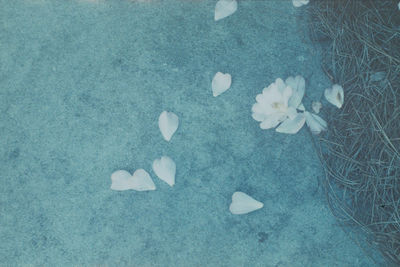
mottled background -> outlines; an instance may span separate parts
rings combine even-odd
[[[217,22],[213,20],[215,1],[153,1],[149,3],[118,0],[97,1],[25,0],[0,0],[0,264],[15,266],[29,264],[40,266],[89,265],[102,264],[140,266],[374,266],[337,225],[328,208],[317,178],[323,174],[306,128],[295,136],[261,130],[251,116],[251,107],[258,93],[277,78],[300,74],[306,78],[305,106],[309,109],[311,100],[318,100],[330,82],[320,71],[318,50],[308,39],[305,8],[295,9],[289,1],[240,1],[236,14]],[[149,172],[157,186],[156,192],[110,191],[110,174],[117,169],[132,171],[142,167]],[[265,203],[263,209],[243,216],[232,215],[228,208],[234,191],[242,191]],[[164,154],[174,159],[177,165],[176,185],[172,188],[157,178],[151,168],[152,160]],[[170,143],[163,140],[157,125],[158,116],[164,110],[174,111],[180,118],[181,125]],[[217,71],[228,72],[234,77],[231,89],[214,99],[210,88],[212,77]]]

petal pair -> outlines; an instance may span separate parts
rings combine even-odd
[[[114,172],[111,176],[112,183],[111,188],[113,190],[122,191],[132,189],[130,190],[143,191],[154,190],[156,189],[155,185],[150,176],[146,171],[142,169],[138,169],[132,175],[128,172],[124,170],[119,170]]]

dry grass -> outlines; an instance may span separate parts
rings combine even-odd
[[[332,82],[342,85],[345,90],[345,104],[341,109],[331,108],[329,112],[329,132],[323,137],[319,137],[317,145],[326,173],[324,184],[331,209],[343,226],[355,226],[363,231],[369,245],[379,250],[384,257],[388,265],[400,266],[400,12],[397,7],[398,1],[372,0],[321,0],[310,3],[311,18],[310,22],[313,41],[320,44],[324,51],[322,67]]]

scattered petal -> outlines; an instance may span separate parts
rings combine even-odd
[[[172,187],[175,183],[176,165],[172,159],[166,156],[163,156],[159,159],[154,160],[153,164],[152,166],[155,173],[159,178],[167,183]]]
[[[324,94],[327,101],[336,106],[339,108],[341,108],[343,104],[344,100],[344,92],[342,86],[336,84],[332,86],[333,87],[325,90]]]
[[[128,172],[124,170],[119,170],[112,173],[111,178],[112,182],[111,187],[112,190],[124,191],[123,190],[133,189],[132,175]]]
[[[296,117],[293,119],[288,119],[282,122],[276,129],[277,132],[289,134],[296,134],[303,126],[306,120],[304,114],[305,113],[298,113]]]
[[[309,2],[309,0],[292,0],[293,6],[296,7],[300,7],[304,5],[307,5]]]
[[[231,75],[227,73],[228,74],[224,74],[220,72],[217,72],[214,77],[212,81],[212,86],[213,96],[215,97],[221,94],[230,88],[232,80]]]
[[[163,136],[166,141],[170,141],[170,140],[177,129],[179,124],[179,119],[177,115],[172,112],[163,111],[160,115],[159,118],[158,124],[161,132]]]
[[[130,173],[124,170],[119,170],[114,172],[111,176],[112,183],[111,188],[113,190],[122,191],[127,190],[146,191],[151,190],[155,190],[156,188],[150,176],[146,171],[142,169],[137,169],[132,176]]]
[[[319,113],[321,108],[322,108],[322,106],[321,102],[317,101],[313,101],[312,103],[312,107],[313,111],[317,114]]]
[[[310,129],[313,134],[318,134],[322,131],[326,130],[327,128],[327,123],[320,117],[319,116],[306,111],[307,112],[304,112],[306,123]]]
[[[305,93],[305,80],[302,76],[298,75],[299,76],[293,77],[291,76],[287,78],[285,82],[287,86],[289,86],[292,88],[293,92],[289,100],[289,101],[288,105],[295,108],[298,108],[301,103]]]
[[[262,208],[264,204],[254,199],[246,194],[242,192],[235,192],[232,196],[232,201],[229,208],[231,213],[236,215],[245,214]]]
[[[233,14],[237,9],[237,1],[235,0],[219,0],[216,4],[215,9],[215,13],[214,17],[215,21],[217,21]]]
[[[133,180],[134,190],[141,191],[154,190],[156,189],[155,185],[150,176],[146,171],[142,169],[137,169],[133,174]]]

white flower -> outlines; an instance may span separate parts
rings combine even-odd
[[[305,80],[300,76],[295,77],[289,77],[285,82],[279,78],[273,83],[263,90],[262,94],[257,95],[256,99],[257,103],[254,104],[252,108],[252,116],[255,120],[260,122],[260,128],[265,129],[273,128],[283,123],[275,130],[282,133],[288,133],[293,134],[298,132],[305,123],[305,119],[302,113],[298,114],[296,109],[302,106],[301,102],[304,95],[305,87]]]
[[[326,130],[327,128],[327,123],[322,118],[315,114],[305,111],[304,114],[306,121],[306,123],[310,129],[313,134],[318,134],[322,131]]]
[[[307,5],[309,2],[309,0],[292,0],[293,6],[296,7],[300,7],[304,5]]]
[[[332,86],[332,88],[325,89],[325,90],[324,94],[327,101],[336,106],[339,108],[341,108],[343,104],[344,100],[344,92],[342,86],[336,84]]]

